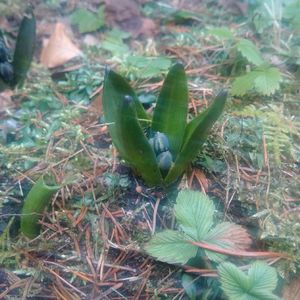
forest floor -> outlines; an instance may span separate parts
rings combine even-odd
[[[139,99],[148,110],[153,107],[167,71],[177,61],[185,66],[189,89],[189,118],[197,115],[206,108],[221,88],[228,88],[230,96],[223,114],[216,124],[201,151],[181,180],[178,189],[191,189],[207,194],[214,202],[220,219],[237,223],[247,229],[254,240],[250,250],[286,253],[290,259],[271,258],[266,261],[277,269],[280,283],[276,290],[277,294],[287,300],[300,298],[299,286],[300,248],[300,121],[299,67],[300,61],[299,23],[296,12],[300,10],[299,2],[293,1],[275,6],[273,1],[186,1],[92,0],[86,1],[34,0],[37,29],[37,43],[34,60],[23,87],[13,90],[4,90],[0,95],[0,299],[226,299],[213,271],[213,276],[196,270],[197,264],[184,265],[163,263],[148,255],[143,248],[155,232],[176,227],[173,210],[175,199],[160,188],[148,188],[118,155],[112,144],[102,112],[102,94],[104,73],[107,66],[126,77],[137,92]],[[20,233],[20,215],[24,200],[34,182],[42,175],[51,172],[58,182],[68,183],[55,194],[41,221],[41,234],[31,241]],[[12,45],[26,5],[20,0],[11,0],[0,4],[0,28],[5,34],[8,44]],[[250,259],[231,258],[239,265],[250,263]],[[54,33],[52,48],[45,46],[45,41]],[[214,291],[208,296],[204,294],[209,290]]]

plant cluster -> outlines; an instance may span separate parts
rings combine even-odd
[[[157,100],[152,119],[148,116],[131,87],[121,76],[110,70],[105,75],[103,95],[103,104],[105,120],[109,125],[109,129],[113,142],[120,154],[143,179],[150,185],[168,186],[174,183],[182,174],[188,165],[196,156],[200,148],[205,141],[211,128],[222,112],[228,94],[222,90],[208,109],[187,124],[188,102],[188,93],[186,76],[182,65],[176,64],[169,71]]]
[[[176,230],[166,230],[156,233],[145,247],[146,252],[159,260],[170,263],[191,264],[192,259],[202,263],[207,269],[211,264],[217,267],[220,278],[221,286],[225,294],[230,300],[242,298],[243,299],[255,299],[259,300],[270,299],[280,299],[273,292],[277,285],[277,277],[276,270],[265,263],[258,261],[253,263],[250,267],[247,275],[235,265],[228,262],[223,262],[229,257],[216,251],[219,250],[231,250],[239,252],[248,248],[251,242],[250,237],[246,231],[240,226],[233,223],[226,222],[218,223],[214,226],[214,222],[213,217],[215,209],[213,202],[205,195],[201,193],[188,190],[182,190],[178,195],[174,209],[177,222],[180,227]],[[208,244],[216,247],[210,247],[209,250],[204,246]],[[189,299],[195,299],[191,294]]]

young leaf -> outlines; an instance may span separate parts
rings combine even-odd
[[[212,35],[218,39],[223,40],[230,40],[234,38],[234,37],[232,33],[229,28],[225,27],[215,27],[217,28],[213,28],[208,31],[208,34]]]
[[[254,73],[253,71],[241,76],[237,77],[233,82],[231,92],[230,90],[231,95],[238,96],[242,96],[246,94],[249,91],[253,89],[254,89],[254,81],[256,77],[256,73]]]
[[[127,63],[128,63],[130,67],[132,67],[136,68],[136,75],[142,78],[147,78],[156,76],[163,71],[165,71],[169,69],[171,65],[171,61],[169,58],[160,56],[156,57],[152,57],[133,55],[135,56],[128,56],[127,59]]]
[[[52,197],[61,187],[60,185],[47,183],[45,181],[45,177],[41,176],[37,182],[33,186],[25,199],[24,204],[22,209],[21,220],[21,232],[25,235],[30,238],[34,238],[38,235],[40,230],[40,226],[38,223],[41,217],[44,210],[49,204]]]
[[[29,69],[34,53],[36,38],[36,22],[35,17],[31,8],[28,8],[24,17],[21,23],[18,34],[14,53],[13,60],[14,77],[12,82],[12,86],[16,85],[23,82]]]
[[[74,24],[78,25],[80,34],[81,33],[94,32],[105,25],[104,6],[100,6],[98,12],[98,14],[92,13],[91,11],[84,9],[81,8],[76,10],[71,16],[71,20],[72,24]]]
[[[276,91],[279,87],[279,83],[281,79],[281,75],[279,69],[272,67],[268,67],[270,68],[260,68],[255,71],[257,75],[254,81],[254,85],[257,92],[262,94],[265,95],[270,95]]]
[[[173,183],[184,171],[187,166],[196,156],[201,147],[205,141],[208,135],[210,130],[214,124],[220,116],[224,108],[227,97],[227,91],[221,91],[217,96],[212,104],[203,112],[197,117],[188,124],[186,128],[183,141],[183,145],[175,161],[174,166],[170,170],[165,180],[166,185]]]
[[[254,262],[251,266],[249,270],[247,275],[237,267],[230,263],[226,262],[221,264],[218,268],[221,280],[221,285],[223,290],[230,300],[243,299],[248,300],[280,300],[277,296],[272,293],[276,287],[277,283],[277,277],[275,269],[269,266],[263,262]]]
[[[146,120],[149,118],[134,92],[130,86],[124,78],[111,70],[108,70],[105,75],[104,81],[103,96],[103,108],[106,122],[110,123],[109,128],[110,134],[114,143],[120,154],[122,156],[126,159],[126,157],[124,157],[125,153],[121,144],[119,141],[116,130],[118,129],[115,123],[117,114],[121,114],[121,108],[123,101],[125,95],[131,96],[134,100],[135,108],[138,118]]]
[[[195,241],[199,241],[203,239],[211,228],[213,224],[213,216],[215,207],[213,203],[205,194],[194,191],[188,190],[182,190],[178,195],[176,203],[174,207],[176,219],[183,231]]]
[[[178,263],[185,264],[191,258],[196,256],[198,248],[186,242],[185,236],[181,233],[177,231],[171,230],[165,230],[165,231],[158,233],[157,232],[145,247],[146,252],[150,255],[156,258],[161,261],[171,263]]]
[[[168,136],[170,143],[170,151],[175,159],[182,144],[185,130],[188,106],[188,96],[187,81],[184,69],[181,64],[175,64],[170,70],[165,80],[161,91],[159,95],[153,117],[152,130],[162,132]]]
[[[134,101],[132,97],[128,95],[125,95],[121,104],[120,109],[115,117],[115,126],[118,142],[122,146],[123,156],[129,163],[143,178],[150,186],[162,184],[162,177],[156,161],[156,158],[154,152],[145,136],[142,128],[137,118]]]
[[[270,95],[276,91],[279,87],[279,83],[281,79],[281,73],[277,68],[273,67],[266,66],[262,66],[242,76],[236,78],[233,83],[231,93],[232,95],[241,96],[245,95],[249,91],[253,89],[259,93],[263,95]]]
[[[258,66],[264,63],[263,59],[262,59],[258,49],[257,48],[250,40],[242,39],[236,44],[236,46],[238,51],[251,63]]]

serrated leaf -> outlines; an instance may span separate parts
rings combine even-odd
[[[281,80],[281,73],[276,67],[259,67],[243,76],[237,77],[234,81],[232,85],[231,94],[237,96],[241,96],[245,95],[248,91],[254,90],[263,95],[270,95],[276,91],[279,87],[279,84]]]
[[[218,224],[208,232],[208,233],[205,237],[204,242],[214,245],[218,246],[219,248],[235,250],[239,249],[244,250],[248,249],[251,243],[251,240],[249,235],[245,229],[239,225],[232,223],[227,222],[223,222]],[[220,262],[224,260],[226,256],[216,252],[205,250],[205,252],[209,259],[216,262]]]
[[[206,235],[212,226],[213,224],[213,216],[215,207],[213,203],[205,194],[194,191],[188,190],[183,190],[179,192],[176,203],[174,207],[176,219],[183,231],[195,241],[201,241]]]
[[[255,292],[260,290],[263,291],[272,291],[276,288],[277,284],[277,275],[276,270],[265,263],[263,262],[258,261],[254,263],[253,263],[248,272],[250,283],[253,287],[251,290],[255,295]]]
[[[156,233],[150,241],[145,247],[146,252],[150,255],[155,257],[159,260],[164,262],[173,263],[178,263],[185,264],[191,258],[196,256],[198,248],[186,242],[185,236],[181,233],[177,231],[170,230],[166,230],[160,233]]]
[[[245,39],[241,39],[236,45],[238,51],[250,62],[258,66],[264,63],[264,62],[256,46],[249,40]]]
[[[256,72],[256,76],[254,80],[254,84],[256,91],[264,95],[270,95],[276,91],[279,87],[279,83],[281,79],[281,75],[280,70],[274,67],[269,67],[271,68],[264,68],[258,69],[254,72]]]
[[[80,33],[94,32],[105,25],[104,8],[103,6],[99,6],[98,14],[92,13],[91,11],[84,9],[81,8],[76,10],[71,16],[71,20],[72,24],[74,24],[78,26]]]
[[[231,95],[238,96],[242,96],[246,94],[246,93],[254,88],[254,80],[256,75],[252,72],[250,72],[245,75],[237,77],[233,82],[231,91]]]
[[[212,35],[217,38],[222,40],[223,39],[233,39],[234,36],[233,35],[229,28],[225,27],[216,27],[218,28],[213,28],[208,31],[208,34]]]
[[[218,268],[222,288],[227,296],[231,299],[238,299],[244,296],[245,296],[245,290],[246,292],[249,288],[249,281],[248,276],[237,267],[231,263],[225,262],[227,263],[222,263]]]
[[[237,267],[231,263],[226,262],[221,264],[218,268],[218,271],[220,276],[221,286],[223,290],[229,299],[230,300],[237,300],[241,299],[250,300],[280,300],[276,295],[272,294],[272,291],[276,288],[277,282],[277,277],[276,272],[274,268],[270,267],[264,262],[254,262],[251,266],[248,271],[248,275],[246,274]]]

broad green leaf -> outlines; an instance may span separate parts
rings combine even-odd
[[[236,299],[237,300],[243,297],[247,294],[248,289],[250,288],[248,276],[242,271],[237,267],[231,263],[226,262],[219,265],[218,270],[220,276],[221,286],[223,290],[230,300]]]
[[[213,203],[205,194],[194,191],[188,190],[183,190],[179,192],[176,203],[174,207],[176,219],[183,231],[195,241],[201,241],[206,235],[212,226],[213,224],[213,216],[215,207]]]
[[[178,263],[185,264],[191,258],[196,256],[198,248],[194,246],[187,242],[183,234],[177,231],[170,230],[166,230],[160,233],[156,233],[150,241],[145,247],[146,252],[150,255],[156,258],[161,261],[171,263]]]
[[[254,89],[254,81],[256,77],[256,75],[254,72],[250,72],[245,75],[237,77],[233,82],[231,92],[230,90],[231,95],[238,96],[242,96],[246,94],[249,91],[253,89]]]
[[[233,83],[231,93],[232,95],[241,96],[245,95],[249,91],[254,90],[261,94],[265,95],[269,95],[275,92],[279,88],[279,84],[281,80],[281,73],[277,68],[273,67],[266,66],[262,66],[242,76],[236,78]]]
[[[81,33],[94,32],[105,25],[104,6],[100,6],[98,12],[98,14],[92,13],[91,11],[81,8],[76,10],[71,16],[71,20],[72,24],[74,24],[78,26],[80,34]]]
[[[241,299],[250,300],[279,300],[279,298],[271,292],[276,288],[277,283],[277,279],[276,270],[263,262],[254,262],[251,266],[248,271],[248,275],[246,274],[233,264],[227,262],[222,264],[217,268],[220,276],[221,284],[223,290],[230,300],[237,300]]]
[[[258,261],[254,263],[253,263],[248,272],[250,283],[253,288],[249,291],[255,295],[258,295],[266,291],[272,292],[276,287],[277,285],[277,274],[275,269],[271,267],[267,264],[264,262]]]
[[[181,64],[175,64],[170,70],[164,82],[156,104],[153,116],[152,129],[163,133],[168,136],[170,144],[170,150],[174,160],[177,156],[182,144],[185,130],[188,106],[188,94],[187,81],[184,69]]]
[[[233,39],[234,37],[232,33],[229,28],[225,27],[216,27],[218,28],[213,28],[208,31],[209,34],[214,36],[219,39],[223,40],[224,39]]]
[[[137,76],[141,77],[142,78],[147,78],[157,76],[163,71],[167,71],[170,67],[171,65],[171,61],[169,58],[165,57],[151,57],[135,55],[133,56],[128,56],[127,59],[128,66],[135,69]]]
[[[141,175],[148,184],[152,185],[161,183],[162,178],[159,170],[157,166],[155,155],[143,132],[143,130],[137,118],[147,120],[148,117],[141,104],[138,100],[134,92],[127,82],[119,75],[110,70],[105,75],[103,94],[103,107],[105,119],[109,126],[109,131],[114,144],[122,157]]]
[[[257,66],[263,64],[264,62],[256,46],[249,40],[245,39],[241,39],[236,45],[238,51],[250,62]]]
[[[260,68],[255,71],[257,75],[254,81],[254,85],[257,92],[262,94],[265,95],[270,95],[276,91],[279,87],[279,83],[281,80],[281,75],[280,70],[274,67],[269,67],[267,68]]]
[[[177,157],[173,166],[169,172],[165,180],[166,185],[173,183],[184,171],[189,163],[195,158],[206,139],[213,125],[217,121],[221,114],[224,108],[227,97],[227,91],[221,91],[217,96],[212,104],[203,112],[197,117],[188,124],[186,128],[184,136],[183,145]]]
[[[25,79],[33,58],[35,46],[36,38],[36,20],[31,8],[28,8],[24,17],[21,23],[18,34],[12,63],[14,71],[14,76],[12,84],[14,86],[20,83],[21,84]]]
[[[124,54],[129,52],[129,49],[127,45],[123,40],[129,37],[130,35],[118,29],[115,28],[110,31],[106,33],[101,44],[100,43],[100,47],[108,51],[112,52],[113,55],[118,56],[123,56]]]

